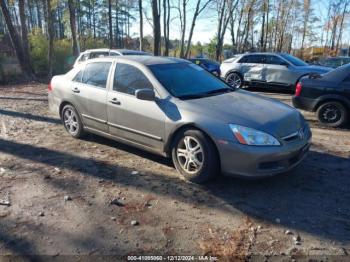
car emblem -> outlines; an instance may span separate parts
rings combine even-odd
[[[301,129],[298,131],[298,135],[301,140],[305,139],[304,138],[304,133],[303,129]]]

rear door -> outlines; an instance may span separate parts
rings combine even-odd
[[[265,73],[266,75],[266,84],[269,86],[273,87],[288,88],[292,85],[294,86],[295,83],[298,77],[294,75],[296,75],[291,68],[292,66],[285,60],[276,55],[266,55]]]
[[[108,94],[108,107],[107,105],[109,132],[113,135],[117,136],[121,138],[153,149],[160,152],[163,150],[165,127],[165,115],[158,105],[158,101],[148,101],[140,100],[135,97],[135,91],[139,89],[155,89],[144,71],[134,65],[126,63],[117,63],[116,66],[113,79],[113,89]]]
[[[240,62],[241,64],[241,71],[244,77],[244,81],[250,82],[250,85],[261,87],[265,87],[265,82],[264,63],[265,57],[264,55],[256,54],[257,55],[251,54],[253,55],[247,55],[241,58]]]
[[[107,120],[107,110],[106,106],[107,92],[106,85],[107,87],[109,73],[112,63],[110,62],[93,62],[86,64],[85,68],[79,72],[73,80],[72,89],[72,94],[73,102],[82,117],[82,120],[85,126],[91,128],[106,132],[108,131]]]

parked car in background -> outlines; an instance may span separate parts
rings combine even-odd
[[[311,135],[309,127],[300,112],[282,103],[231,87],[202,68],[186,60],[172,58],[145,56],[121,56],[117,58],[102,58],[87,61],[64,75],[54,77],[49,86],[49,106],[54,113],[60,116],[66,129],[71,136],[78,138],[85,132],[90,132],[125,143],[165,156],[171,156],[175,166],[182,176],[192,181],[203,182],[208,180],[221,172],[227,175],[239,175],[249,177],[264,177],[286,172],[295,167],[303,160],[309,150]]]
[[[296,87],[296,91],[293,100],[293,105],[297,108],[309,111],[315,112],[320,122],[328,126],[337,127],[344,125],[349,118],[350,108],[350,63],[321,76],[307,77],[302,78]]]
[[[134,50],[120,49],[90,49],[81,53],[74,63],[74,67],[85,61],[86,61],[90,59],[103,57],[110,56],[116,56],[135,55],[150,55],[152,54],[146,52]]]
[[[350,63],[350,57],[328,57],[330,58],[323,59],[317,62],[318,65],[326,66],[327,67],[336,68]]]
[[[188,60],[202,67],[211,73],[216,76],[220,76],[220,64],[214,61],[204,58],[192,58]]]
[[[230,85],[234,87],[255,86],[265,88],[272,88],[294,90],[296,83],[304,76],[315,73],[322,74],[330,71],[330,68],[318,66],[311,66],[298,58],[288,54],[282,53],[250,53],[233,56],[235,57],[224,61],[221,65],[221,77]]]

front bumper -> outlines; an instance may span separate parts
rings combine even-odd
[[[250,146],[230,143],[226,144],[222,144],[219,146],[222,174],[229,176],[239,176],[255,178],[272,176],[289,171],[301,163],[308,153],[311,143],[311,136],[310,138],[293,142],[279,146]]]

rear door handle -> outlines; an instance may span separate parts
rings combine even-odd
[[[80,90],[76,87],[77,88],[73,88],[72,91],[75,93],[80,93]]]
[[[117,100],[117,98],[112,98],[109,102],[116,105],[120,105],[121,104],[120,101]]]

